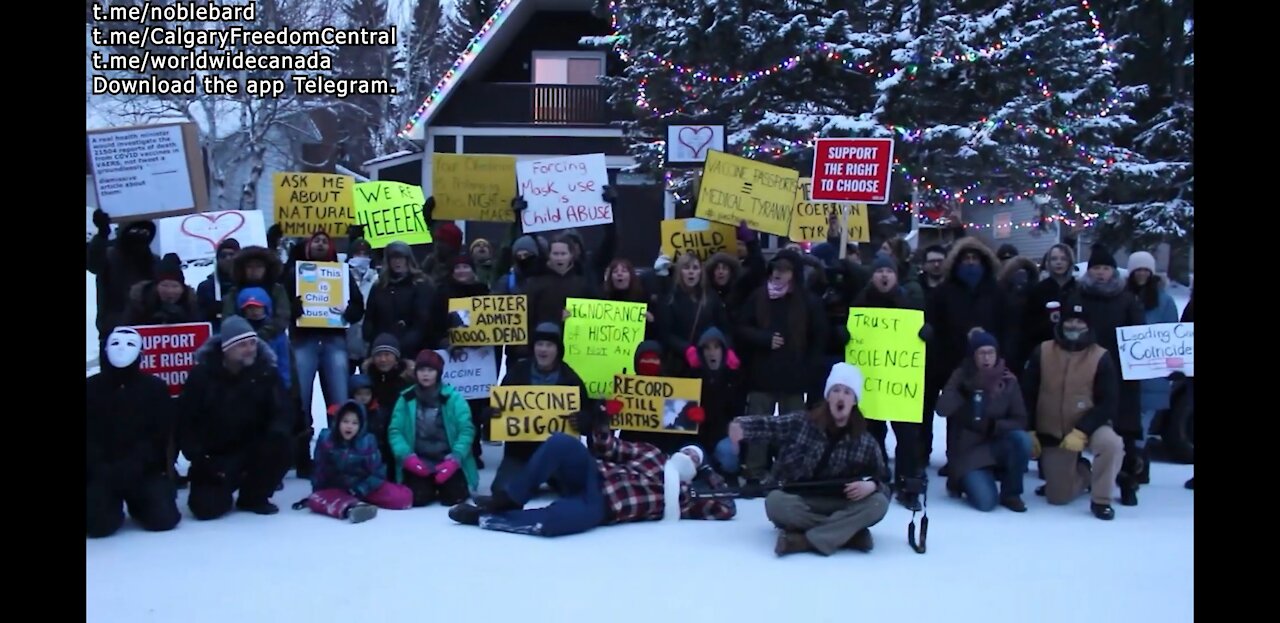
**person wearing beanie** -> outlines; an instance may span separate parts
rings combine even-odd
[[[190,483],[189,508],[196,519],[209,520],[223,516],[232,509],[234,494],[236,508],[262,515],[276,514],[279,509],[270,502],[271,495],[288,470],[294,415],[279,379],[273,352],[258,336],[248,321],[235,314],[223,319],[220,333],[197,349],[195,363],[178,398],[178,446],[191,463],[188,473]]]
[[[136,284],[154,279],[156,266],[160,259],[149,249],[156,234],[156,224],[149,220],[133,221],[121,224],[114,240],[109,240],[112,219],[109,214],[97,208],[93,213],[92,221],[98,231],[86,244],[86,270],[95,275],[97,305],[95,322],[101,342],[117,325],[124,324],[124,316],[128,309],[130,291]]]
[[[226,238],[219,243],[216,250],[216,270],[196,287],[197,299],[202,321],[211,322],[213,331],[218,332],[222,316],[222,308],[221,297],[234,286],[233,266],[235,257],[241,249],[239,241],[234,238]]]
[[[478,281],[487,285],[491,285],[495,276],[496,260],[493,245],[485,238],[475,238],[469,246],[468,253],[474,261],[474,267]]]
[[[974,331],[969,340],[969,356],[951,375],[937,403],[937,412],[941,416],[957,422],[947,440],[947,460],[950,467],[946,489],[954,495],[963,495],[973,508],[985,512],[994,509],[997,503],[1014,512],[1026,512],[1026,506],[1022,499],[1023,481],[1031,454],[1032,440],[1026,431],[1028,418],[1020,386],[1000,355],[998,340],[987,331]]]
[[[314,458],[315,470],[311,480],[312,494],[294,506],[295,510],[305,506],[315,513],[358,523],[374,518],[379,508],[390,510],[404,510],[412,507],[413,493],[408,487],[388,481],[386,477],[387,469],[376,439],[369,429],[367,409],[356,400],[349,400],[337,407],[329,427],[321,431],[316,444]]]
[[[181,262],[177,255],[171,253],[164,256],[156,268],[155,280],[140,282],[131,288],[129,294],[129,306],[124,315],[124,324],[129,325],[163,325],[199,322],[201,319],[195,290],[185,284]]]
[[[398,401],[400,394],[414,384],[413,369],[413,362],[402,359],[398,341],[392,334],[381,334],[373,342],[371,349],[371,356],[362,363],[362,371],[370,379],[372,386],[372,404],[376,405],[376,411],[371,413],[372,430],[379,440],[385,457],[392,457],[387,434],[391,412]],[[387,476],[400,483],[396,475],[396,470],[390,469]]]
[[[271,250],[260,246],[249,246],[241,249],[232,262],[233,283],[232,287],[222,290],[222,318],[238,314],[237,303],[240,288],[259,287],[269,292],[272,302],[272,310],[271,321],[260,327],[258,335],[264,340],[269,341],[286,332],[293,322],[293,302],[295,298],[291,291],[287,290],[283,282],[283,265],[278,254]]]
[[[422,267],[434,286],[439,287],[447,278],[451,270],[453,258],[460,254],[463,248],[463,232],[452,220],[436,223],[432,231],[432,245],[431,252],[422,260]]]
[[[551,435],[532,456],[527,467],[506,485],[493,487],[493,496],[476,496],[474,504],[463,504],[450,509],[449,517],[460,524],[477,526],[487,530],[551,537],[587,532],[597,526],[640,521],[694,519],[729,520],[737,514],[733,499],[693,498],[690,494],[694,484],[714,490],[726,488],[725,481],[703,463],[700,449],[681,451],[669,456],[652,445],[621,440],[610,432],[610,416],[621,409],[621,403],[592,401],[576,415],[576,428],[591,440],[588,447],[575,436],[557,432]],[[549,507],[535,509],[524,509],[550,474],[555,476],[560,495]]]
[[[1116,328],[1146,324],[1145,312],[1139,299],[1128,289],[1117,269],[1115,258],[1105,246],[1098,244],[1092,248],[1086,272],[1079,285],[1078,298],[1089,311],[1089,326],[1098,346],[1105,349],[1115,369],[1121,369]],[[1112,424],[1125,442],[1125,459],[1119,478],[1122,505],[1128,506],[1137,505],[1137,489],[1146,467],[1138,450],[1138,442],[1144,436],[1141,421],[1141,387],[1138,381],[1121,381],[1119,399]]]
[[[443,383],[444,360],[436,351],[424,349],[415,357],[414,384],[402,392],[392,411],[388,432],[397,479],[412,491],[412,505],[419,508],[437,500],[443,505],[451,506],[464,500],[478,487],[479,475],[471,450],[475,431],[467,401],[453,386]]]
[[[177,526],[181,517],[175,502],[176,490],[172,472],[173,457],[169,453],[174,427],[174,406],[166,382],[155,376],[141,371],[142,339],[135,329],[119,326],[107,336],[100,352],[100,371],[86,379],[86,535],[92,539],[111,536],[123,525],[125,505],[132,520],[146,531],[167,531]]]
[[[743,413],[746,401],[746,393],[743,383],[740,361],[728,337],[718,328],[710,327],[699,336],[697,346],[698,358],[694,370],[702,382],[702,389],[700,405],[703,414],[702,421],[698,423],[697,434],[698,446],[715,450],[709,458],[712,467],[736,485],[740,468],[738,456],[728,445],[727,434],[729,422]]]
[[[272,301],[264,289],[255,286],[238,290],[237,303],[240,314],[259,335],[264,324],[269,322],[272,315]],[[291,390],[293,377],[292,362],[292,352],[287,334],[280,334],[269,340],[263,340],[275,355],[277,372],[286,391]]]
[[[528,279],[543,270],[544,262],[541,258],[539,246],[535,238],[529,235],[521,235],[514,240],[506,251],[499,257],[494,270],[493,290],[495,294],[517,294],[524,293]]]
[[[373,266],[372,249],[367,240],[362,237],[354,238],[348,247],[347,265],[351,276],[357,287],[356,293],[362,304],[366,304],[378,277],[378,272]],[[364,321],[362,317],[360,321],[349,323],[346,332],[347,350],[351,370],[358,370],[360,362],[366,357],[369,349],[368,341],[364,338],[363,325]]]
[[[435,289],[426,275],[420,270],[409,246],[397,240],[386,246],[383,265],[378,278],[367,299],[363,329],[363,335],[366,341],[372,343],[376,335],[389,334],[397,339],[400,352],[411,355],[428,346],[427,333],[430,328],[431,312],[435,307]]]
[[[1175,323],[1180,321],[1176,303],[1165,289],[1166,281],[1155,273],[1156,264],[1154,256],[1147,252],[1141,251],[1129,255],[1127,289],[1137,299],[1144,312],[1144,324]],[[1149,480],[1150,457],[1146,447],[1146,439],[1157,411],[1170,409],[1170,381],[1163,378],[1138,381],[1140,393],[1140,429],[1136,444],[1141,463],[1137,476],[1139,484],[1146,484]]]
[[[550,244],[546,266],[547,270],[527,281],[527,289],[530,324],[534,326],[544,322],[563,322],[566,309],[566,298],[597,298],[600,280],[590,280],[574,268],[576,264],[573,253],[573,243],[571,237],[561,234],[554,238]]]
[[[867,552],[874,547],[869,528],[883,519],[889,507],[889,474],[885,459],[876,440],[866,429],[867,422],[858,408],[865,381],[857,366],[841,362],[833,366],[826,380],[823,402],[809,412],[799,411],[775,417],[761,415],[738,417],[729,426],[729,440],[736,448],[742,441],[780,445],[779,459],[773,466],[773,479],[782,483],[833,481],[841,483],[827,490],[814,488],[802,494],[774,490],[765,498],[765,512],[769,520],[780,529],[775,548],[776,555],[810,551],[830,555],[843,548]]]
[[[1014,258],[1019,256],[1019,252],[1016,246],[1009,243],[1005,243],[1000,246],[996,254],[999,261],[1003,264]]]
[[[633,365],[631,374],[654,377],[669,376],[663,366],[663,348],[661,342],[653,340],[645,340],[636,346],[633,357]],[[645,431],[624,430],[620,432],[620,438],[633,442],[650,444],[667,454],[677,451],[688,440],[684,436],[670,433]]]

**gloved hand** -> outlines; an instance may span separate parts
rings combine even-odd
[[[528,206],[527,202],[522,198],[524,197],[517,195],[511,202],[511,208],[518,217]]]
[[[603,187],[602,198],[607,203],[614,204],[618,198],[616,192],[612,185],[606,185]]]
[[[1036,431],[1030,431],[1029,434],[1031,441],[1031,459],[1037,459],[1041,456],[1042,450],[1042,446]]]
[[[696,346],[691,345],[686,348],[684,355],[688,364],[692,369],[699,369],[701,366],[701,360]]]
[[[95,209],[92,215],[92,222],[97,229],[99,234],[106,235],[110,232],[110,223],[111,223],[109,214],[99,208],[100,209]]]
[[[267,244],[269,249],[278,249],[280,241],[283,237],[282,229],[279,223],[275,223],[266,231]]]
[[[745,221],[741,221],[736,231],[737,240],[744,243],[750,242],[754,238],[753,233]]]
[[[460,463],[452,455],[448,455],[442,462],[437,465],[434,478],[437,485],[442,485],[461,467]]]
[[[738,370],[740,366],[740,361],[735,352],[731,349],[726,349],[725,364],[730,370]]]
[[[436,205],[433,195],[425,199],[422,209],[423,221],[428,224],[431,222],[431,218]]]
[[[1084,450],[1088,442],[1088,435],[1079,429],[1074,429],[1062,440],[1060,447],[1067,450],[1078,453]]]
[[[934,331],[931,325],[927,323],[924,323],[918,333],[919,339],[926,342],[932,341],[934,335]]]
[[[417,476],[425,478],[432,474],[430,468],[415,454],[407,456],[403,463],[404,469]]]
[[[705,410],[700,406],[693,406],[688,409],[687,415],[690,421],[692,421],[696,424],[701,424],[705,419]]]
[[[672,264],[672,260],[665,255],[659,255],[656,260],[653,267],[655,274],[665,277],[669,275]]]

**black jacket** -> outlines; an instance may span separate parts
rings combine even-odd
[[[103,357],[104,371],[86,379],[86,480],[105,479],[119,487],[130,486],[145,475],[163,475],[167,471],[168,443],[174,428],[174,405],[165,382],[157,377],[138,371],[136,365],[131,370],[117,370],[111,368]]]
[[[97,307],[96,324],[100,336],[104,338],[117,326],[122,325],[128,302],[129,291],[134,284],[154,278],[154,272],[159,260],[146,246],[130,250],[108,240],[106,235],[98,233],[86,244],[86,270],[96,275],[96,287]]]
[[[479,282],[465,284],[454,281],[450,275],[437,290],[437,294],[434,298],[434,310],[432,314],[427,334],[427,346],[433,348],[442,347],[449,334],[448,308],[450,299],[490,295],[489,285]]]
[[[1141,302],[1130,292],[1123,288],[1123,282],[1116,272],[1110,290],[1091,283],[1087,275],[1081,280],[1079,290],[1074,296],[1082,301],[1089,316],[1088,327],[1098,344],[1107,350],[1112,365],[1118,377],[1121,369],[1116,328],[1126,326],[1138,326],[1146,324],[1145,315]],[[1133,438],[1140,435],[1141,385],[1136,381],[1121,381],[1119,402],[1114,423],[1116,431],[1126,437]]]
[[[703,294],[706,298],[701,306],[679,285],[673,287],[670,295],[661,307],[657,316],[659,326],[658,330],[665,354],[676,365],[672,366],[672,372],[682,376],[689,370],[684,353],[709,328],[714,326],[726,332],[729,328],[723,304],[714,290],[709,289]]]
[[[934,334],[926,350],[927,375],[937,375],[939,388],[967,356],[970,329],[980,327],[997,338],[1001,345],[1009,344],[1006,297],[995,280],[1000,266],[993,253],[979,239],[965,238],[955,244],[944,262],[945,280],[937,288],[925,315],[926,322],[932,326]],[[960,256],[967,251],[976,251],[984,264],[984,275],[975,288],[971,288],[957,277]]]
[[[505,386],[524,386],[533,385],[532,378],[533,368],[537,363],[532,357],[518,361],[508,366],[507,373],[500,385]],[[577,373],[567,364],[561,361],[559,379],[555,386],[570,387],[578,387],[580,392],[580,404],[585,407],[588,403],[588,395],[585,384]],[[504,444],[504,456],[510,456],[528,461],[542,442],[526,442],[508,441]]]
[[[427,336],[435,292],[425,275],[413,272],[397,281],[379,279],[369,293],[362,330],[366,343],[371,344],[376,337],[384,332],[395,336],[401,345],[401,353],[406,358],[412,358],[427,345]]]
[[[197,303],[202,320],[210,322],[215,333],[219,331],[223,307],[221,299],[216,298],[215,285],[215,278],[219,280],[222,295],[225,296],[234,286],[234,281],[231,275],[223,275],[221,270],[216,270],[196,287]]]
[[[1077,289],[1077,282],[1074,276],[1070,276],[1066,282],[1061,285],[1051,276],[1033,285],[1028,294],[1021,329],[1022,333],[1021,337],[1023,352],[1029,352],[1041,343],[1054,338],[1054,326],[1046,306],[1050,302],[1057,302],[1062,306]]]
[[[293,414],[275,366],[275,357],[263,341],[258,340],[258,357],[254,364],[234,375],[223,366],[223,352],[216,338],[209,341],[196,352],[196,365],[190,373],[178,401],[179,421],[179,440],[182,451],[193,462],[206,455],[213,457],[240,455],[265,436],[271,434],[289,436],[292,431]]]
[[[297,290],[296,262],[300,260],[293,259],[286,266],[282,281],[286,291],[293,299],[291,310],[292,323],[289,332],[291,341],[295,341],[318,335],[324,336],[331,335],[345,335],[345,329],[319,328],[305,328],[297,326],[297,320],[303,316],[303,310],[302,303],[296,294]],[[365,301],[355,276],[348,270],[347,298],[346,309],[343,313],[343,319],[349,324],[359,323],[365,316]]]
[[[563,325],[563,312],[566,308],[566,298],[596,298],[598,289],[593,286],[594,282],[571,269],[564,276],[550,270],[530,279],[527,284],[527,288],[530,328],[536,328],[540,323],[551,322],[559,325]]]
[[[827,343],[827,324],[820,301],[808,294],[797,279],[788,295],[775,300],[768,299],[766,286],[761,287],[744,303],[737,331],[739,347],[751,353],[748,359],[748,386],[754,391],[793,394],[805,392],[811,384],[808,379],[819,368]],[[785,341],[784,347],[775,350],[770,347],[774,333],[780,333]],[[759,309],[762,304],[768,307],[768,321],[760,315]],[[793,309],[802,314],[801,318],[790,318]]]

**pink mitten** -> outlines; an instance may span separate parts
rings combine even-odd
[[[726,366],[731,370],[738,370],[740,366],[740,361],[735,353],[732,349],[728,349],[726,353]]]
[[[691,368],[696,369],[700,368],[701,363],[698,351],[696,347],[691,345],[686,349],[685,354],[686,360]]]
[[[417,476],[425,478],[431,475],[431,471],[423,461],[415,454],[407,456],[403,463],[403,467],[411,473]]]
[[[438,464],[435,473],[435,482],[439,485],[444,484],[460,467],[459,463],[453,456],[447,456],[445,460]]]

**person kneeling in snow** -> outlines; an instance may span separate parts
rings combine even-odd
[[[825,401],[808,412],[797,412],[779,416],[749,416],[737,418],[729,427],[729,438],[735,446],[743,440],[784,444],[774,465],[774,476],[783,483],[829,480],[848,480],[842,490],[824,494],[795,494],[776,489],[767,495],[765,502],[766,515],[780,530],[775,549],[777,555],[809,551],[830,555],[844,547],[866,552],[872,549],[873,543],[869,528],[884,519],[889,505],[888,469],[878,442],[867,430],[866,421],[857,407],[863,387],[863,376],[857,367],[841,362],[833,366],[825,385]]]
[[[367,429],[368,417],[365,408],[357,400],[349,400],[337,409],[335,416],[336,433],[327,428],[320,433],[314,454],[313,493],[302,502],[314,512],[358,523],[374,518],[377,506],[389,510],[403,510],[412,507],[413,493],[408,487],[386,481],[386,469],[376,439]]]
[[[490,530],[554,537],[585,532],[599,525],[651,520],[706,519],[727,520],[736,516],[736,506],[731,499],[691,499],[688,487],[696,479],[704,480],[712,488],[725,488],[725,480],[704,465],[702,450],[690,446],[669,457],[650,444],[622,441],[609,432],[607,411],[617,411],[616,400],[608,410],[598,403],[583,410],[578,417],[577,429],[590,432],[592,445],[590,452],[577,437],[555,432],[536,451],[526,467],[504,488],[495,489],[493,497],[477,496],[475,505],[466,504],[453,507],[448,514],[453,521]],[[559,483],[561,497],[545,508],[524,510],[524,506],[536,493],[539,486],[553,476]]]
[[[465,500],[476,487],[479,479],[477,468],[471,451],[475,430],[468,404],[462,394],[449,385],[440,383],[444,362],[440,355],[431,350],[423,350],[417,355],[414,372],[416,383],[402,393],[394,408],[390,422],[388,436],[395,458],[400,481],[413,491],[413,507],[425,506],[438,499],[442,504],[453,505]]]

